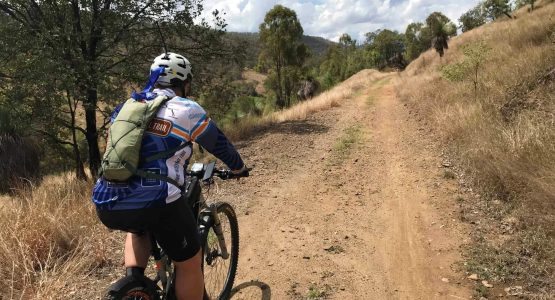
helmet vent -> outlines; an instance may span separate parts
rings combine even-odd
[[[176,56],[177,59],[183,59],[184,61],[184,57],[180,56]]]
[[[178,66],[183,67],[181,68],[187,69],[187,66],[184,64],[178,64]]]
[[[159,67],[161,67],[168,68],[169,66],[170,65],[160,64]]]
[[[186,77],[185,76],[184,74],[180,72],[176,72],[176,74],[182,77]]]
[[[165,55],[167,56],[164,56],[160,59],[165,60],[170,60],[169,56]]]

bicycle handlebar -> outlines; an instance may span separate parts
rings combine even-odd
[[[239,174],[234,174],[231,170],[227,169],[224,169],[214,170],[214,175],[218,177],[223,180],[234,179],[238,179],[244,177],[249,177],[249,172],[253,169],[251,168],[247,168],[246,171]]]
[[[234,179],[238,179],[242,177],[249,177],[249,172],[253,168],[247,168],[246,171],[239,174],[234,174],[231,170],[227,169],[215,169],[215,161],[207,164],[198,163],[194,163],[191,168],[191,171],[187,172],[187,175],[191,176],[195,176],[203,181],[209,181],[215,176],[223,180]]]

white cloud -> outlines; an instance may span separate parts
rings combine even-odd
[[[409,23],[417,21],[423,22],[428,15],[435,11],[440,11],[455,22],[465,12],[478,3],[478,0],[445,0],[441,1],[423,0],[388,0],[382,1],[372,0],[226,0],[204,0],[205,15],[209,20],[209,14],[212,10],[217,9],[226,13],[225,18],[228,24],[228,31],[251,32],[256,32],[267,11],[277,4],[283,5],[296,11],[298,17],[304,29],[305,34],[309,35],[320,36],[337,41],[340,35],[348,32],[352,37],[362,41],[365,33],[379,29],[387,28],[403,32]]]

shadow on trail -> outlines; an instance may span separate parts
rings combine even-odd
[[[287,133],[299,135],[317,134],[321,133],[325,133],[329,131],[330,127],[320,124],[315,123],[305,120],[296,120],[294,121],[287,121],[280,123],[271,125],[266,127],[266,132],[271,133]]]
[[[263,282],[256,280],[251,280],[253,281],[241,283],[233,288],[230,295],[230,299],[250,299],[271,300],[271,290],[270,286]]]
[[[262,126],[255,129],[250,130],[247,136],[241,140],[244,142],[247,142],[258,138],[261,136],[268,134],[286,134],[301,135],[320,134],[325,133],[329,131],[330,127],[325,125],[320,124],[306,120],[295,120],[293,121],[287,121],[280,123],[271,124]]]

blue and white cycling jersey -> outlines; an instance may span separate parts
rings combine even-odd
[[[215,123],[208,118],[203,108],[194,101],[181,97],[177,97],[171,89],[156,89],[152,92],[159,95],[163,94],[174,98],[165,103],[159,110],[156,116],[150,124],[143,138],[141,149],[141,157],[148,157],[161,152],[178,147],[180,144],[194,141],[221,160],[232,170],[243,168],[244,163],[234,147],[218,128]],[[134,209],[165,205],[178,199],[181,195],[181,190],[172,184],[161,180],[144,178],[134,175],[127,183],[113,183],[100,178],[93,189],[92,199],[99,209],[115,210]],[[192,145],[178,151],[171,157],[140,164],[138,168],[170,177],[182,185],[185,181],[185,170],[192,154]],[[119,112],[118,107],[112,116],[112,123]]]

